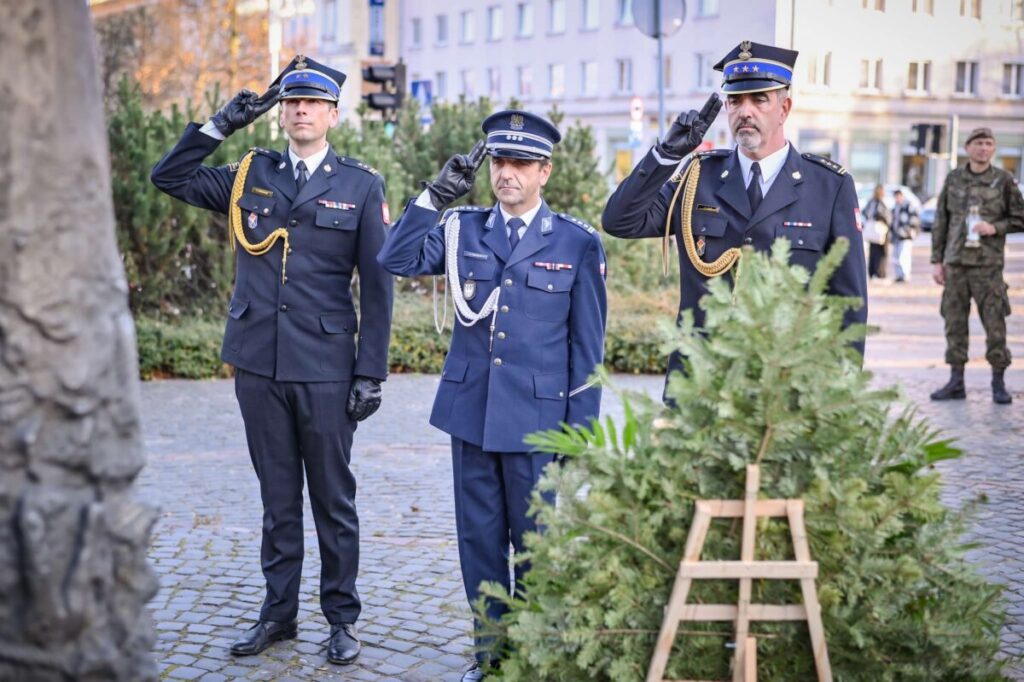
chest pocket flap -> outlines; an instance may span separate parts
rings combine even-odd
[[[790,242],[792,250],[799,250],[822,251],[825,245],[827,238],[827,232],[823,229],[781,226],[778,226],[775,233],[776,238],[783,237],[787,238]]]
[[[357,226],[356,211],[331,208],[318,208],[316,212],[316,219],[315,223],[317,227],[340,230],[354,230]]]
[[[494,275],[496,265],[493,260],[488,261],[477,260],[461,256],[460,270],[459,274],[465,279],[488,281],[492,279]]]
[[[527,279],[527,285],[532,288],[542,290],[551,293],[562,293],[570,291],[574,281],[574,277],[571,271],[551,271],[534,268],[530,270]]]
[[[725,217],[702,215],[702,212],[694,211],[692,222],[692,232],[694,236],[716,237],[721,237],[725,234],[727,226],[727,220]]]
[[[250,193],[245,193],[238,199],[237,204],[241,209],[263,216],[272,215],[276,201],[273,198],[265,197]]]

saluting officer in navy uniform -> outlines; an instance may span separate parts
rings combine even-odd
[[[590,377],[602,362],[606,313],[605,256],[597,231],[574,218],[551,210],[540,194],[552,171],[550,156],[561,135],[552,123],[524,111],[502,111],[487,118],[482,125],[486,137],[467,155],[454,155],[392,228],[377,259],[396,276],[447,275],[458,318],[429,423],[451,434],[458,541],[464,583],[470,603],[477,598],[481,581],[494,581],[509,587],[509,543],[521,553],[524,534],[537,528],[527,513],[531,491],[554,454],[531,452],[523,437],[539,430],[559,428],[560,423],[586,424],[599,413],[600,391]],[[490,183],[499,203],[490,208],[460,206],[438,213],[470,190],[486,151],[490,156]],[[472,682],[483,678],[482,669],[476,664],[462,679]],[[505,608],[492,600],[487,613],[497,619]],[[517,584],[527,567],[516,564]]]
[[[361,649],[354,626],[361,607],[356,585],[359,556],[358,522],[355,504],[356,483],[349,465],[355,424],[373,413],[380,404],[380,384],[386,377],[393,291],[392,277],[375,262],[389,220],[383,180],[371,167],[334,153],[325,136],[338,120],[337,102],[345,74],[297,56],[263,97],[243,90],[203,127],[191,123],[174,149],[153,168],[152,180],[161,190],[192,205],[228,214],[233,243],[238,243],[235,287],[229,310],[221,358],[236,368],[235,386],[264,508],[261,560],[267,593],[256,625],[230,648],[235,655],[257,654],[275,641],[295,637],[303,553],[303,470],[307,481],[322,561],[320,589],[321,608],[332,628],[327,657],[332,663],[351,663]],[[284,153],[255,148],[239,163],[213,168],[201,164],[222,140],[272,107],[279,95],[281,102],[280,120],[290,142]],[[350,288],[355,271],[359,274],[358,320]]]
[[[822,157],[800,153],[787,141],[783,127],[793,104],[788,92],[798,52],[744,41],[713,68],[722,71],[729,125],[738,146],[732,149],[718,149],[698,154],[676,175],[681,160],[696,149],[722,104],[714,93],[699,114],[693,110],[678,116],[664,139],[653,147],[609,199],[603,214],[603,228],[611,235],[629,239],[662,237],[666,232],[666,219],[673,204],[670,231],[678,242],[680,257],[680,312],[691,310],[697,327],[703,326],[704,312],[698,305],[710,276],[701,272],[733,248],[747,246],[766,252],[778,237],[790,240],[792,262],[813,271],[822,256],[839,237],[850,240],[848,253],[829,283],[832,294],[861,298],[865,305],[846,314],[846,325],[867,320],[866,280],[861,232],[857,219],[858,203],[853,181],[842,166]],[[699,168],[695,202],[689,215],[683,215],[680,184],[692,164]],[[693,254],[688,254],[683,235],[683,225],[689,225],[693,238]],[[669,372],[682,369],[682,356],[677,352],[670,357]]]

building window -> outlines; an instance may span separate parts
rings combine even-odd
[[[331,44],[335,42],[336,38],[337,21],[337,0],[324,0],[322,7],[323,9],[323,17],[321,25],[321,38],[322,42]]]
[[[632,60],[628,58],[620,58],[615,61],[617,78],[616,83],[616,92],[622,94],[630,94],[633,90]]]
[[[498,6],[492,6],[487,9],[488,23],[488,40],[493,41],[501,40],[503,36],[503,14],[502,7]]]
[[[958,94],[968,94],[973,95],[977,94],[977,82],[978,62],[968,61],[956,62],[956,73],[955,92]]]
[[[549,86],[549,96],[552,98],[560,98],[565,96],[565,70],[563,64],[552,64],[548,66]]]
[[[460,70],[460,82],[462,94],[468,99],[474,99],[476,95],[472,70],[468,69]]]
[[[553,34],[560,34],[565,32],[566,28],[566,8],[565,4],[566,0],[549,0],[549,32]]]
[[[447,73],[440,71],[435,73],[435,81],[434,96],[439,99],[446,99],[448,95]]]
[[[534,33],[534,22],[533,5],[529,2],[522,2],[517,5],[517,37],[524,38],[532,37]]]
[[[422,20],[419,18],[412,18],[411,23],[411,47],[422,47]]]
[[[520,98],[525,99],[530,99],[533,95],[533,71],[531,66],[519,66],[517,70],[517,93]]]
[[[860,73],[859,88],[866,90],[880,90],[882,82],[882,59],[863,59],[860,63]]]
[[[599,26],[599,0],[581,0],[582,19],[581,30],[596,30]]]
[[[698,18],[715,17],[719,15],[719,0],[698,0],[697,5],[696,14]]]
[[[436,16],[436,43],[439,45],[445,45],[448,41],[448,16],[443,14]]]
[[[697,89],[703,91],[713,90],[715,86],[715,72],[712,67],[717,61],[713,53],[707,52],[695,54],[696,66],[696,76],[695,80]]]
[[[831,52],[827,52],[822,55],[818,54],[811,54],[808,59],[808,84],[828,88],[831,84]]]
[[[622,26],[633,26],[635,23],[633,12],[633,0],[617,0],[617,25]]]
[[[581,63],[580,80],[580,95],[586,97],[592,97],[598,95],[598,66],[596,61],[586,61]]]
[[[915,13],[923,13],[929,15],[934,15],[934,0],[912,0],[911,10]]]
[[[501,97],[501,75],[499,67],[488,67],[486,70],[488,97],[493,100],[499,100]]]
[[[1024,74],[1024,64],[1018,63],[1007,63],[1003,65],[1003,78],[1002,93],[1007,96],[1014,97],[1021,97],[1024,93],[1024,80],[1021,79]]]
[[[475,38],[475,24],[472,10],[461,11],[460,18],[460,42],[464,44],[470,44],[474,42]]]
[[[908,66],[907,85],[907,90],[911,92],[922,93],[926,93],[931,92],[931,67],[932,65],[930,61],[911,61]]]
[[[960,16],[981,19],[981,0],[960,0]]]

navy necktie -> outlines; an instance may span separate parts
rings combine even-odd
[[[758,162],[754,162],[751,167],[751,179],[747,189],[748,198],[751,208],[751,214],[755,213],[763,198],[760,181],[761,175],[761,170]]]
[[[296,165],[296,182],[297,188],[300,192],[308,180],[306,163],[300,160]]]
[[[512,250],[515,249],[520,240],[519,229],[525,225],[525,223],[520,217],[514,217],[508,220],[507,225],[509,229],[509,240]]]

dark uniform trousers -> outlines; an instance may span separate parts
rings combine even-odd
[[[447,216],[411,203],[389,234],[377,259],[392,273],[407,276],[445,273],[447,255],[458,257],[460,285],[474,313],[494,290],[501,290],[497,315],[469,327],[456,324],[429,422],[451,435],[458,542],[464,584],[470,603],[479,599],[481,581],[493,581],[513,591],[509,568],[510,544],[517,554],[524,550],[523,535],[538,528],[527,512],[535,486],[553,454],[529,452],[523,437],[536,431],[559,428],[560,423],[585,424],[599,413],[600,388],[588,380],[603,358],[606,307],[604,251],[595,230],[564,214],[553,213],[544,202],[515,249],[511,248],[499,208],[457,207],[461,225],[457,254],[448,254],[443,224]],[[500,601],[487,600],[487,615],[498,619],[506,609]],[[514,570],[518,585],[529,566],[517,561]]]
[[[867,289],[862,236],[857,219],[857,198],[852,179],[841,166],[821,157],[799,153],[791,145],[785,163],[756,210],[751,207],[736,150],[714,150],[695,155],[702,161],[691,220],[691,231],[703,261],[711,263],[731,248],[750,247],[767,253],[776,239],[785,238],[790,242],[790,262],[813,272],[822,257],[838,238],[846,238],[850,243],[846,257],[829,282],[829,294],[860,298],[864,303],[859,309],[846,312],[845,325],[867,322]],[[606,232],[621,239],[658,238],[664,235],[667,213],[681,178],[674,166],[659,163],[652,149],[612,194],[604,210],[602,224]],[[678,244],[680,267],[680,301],[678,319],[689,309],[699,330],[704,324],[704,312],[698,301],[707,291],[708,278],[700,274],[689,261],[682,239],[681,206],[676,205],[670,229]],[[668,361],[668,373],[684,370],[684,360],[679,352],[673,352]],[[863,341],[854,346],[863,355]]]
[[[151,176],[156,187],[188,203],[221,213],[238,207],[247,239],[255,245],[283,226],[289,230],[289,253],[285,272],[282,240],[261,257],[238,248],[235,286],[228,316],[221,358],[236,367],[236,392],[264,507],[261,559],[267,593],[259,618],[283,622],[297,617],[303,555],[303,477],[307,480],[321,558],[320,602],[329,623],[355,623],[361,611],[355,582],[360,558],[355,480],[349,466],[356,423],[347,418],[346,403],[353,376],[386,379],[393,280],[375,261],[385,234],[384,184],[375,170],[331,150],[299,190],[288,153],[255,149],[241,193],[232,207],[231,195],[239,164],[211,168],[201,163],[220,143],[191,124],[176,147],[155,166]],[[359,274],[360,315],[356,313],[350,285],[355,271]]]

